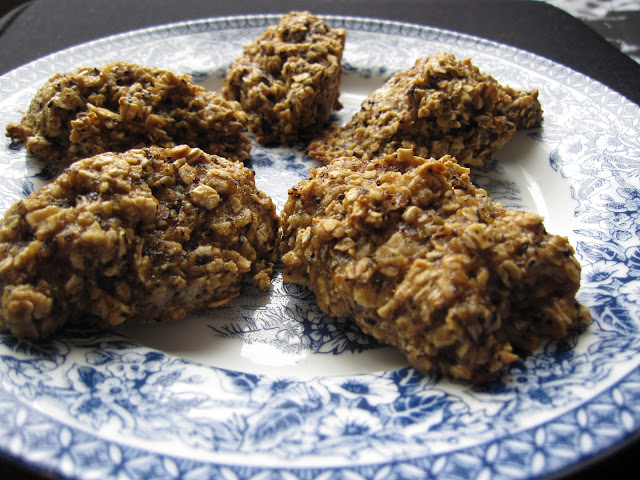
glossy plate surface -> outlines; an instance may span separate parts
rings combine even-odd
[[[346,106],[335,121],[346,122],[363,98],[393,73],[411,66],[417,58],[444,50],[471,60],[502,83],[521,89],[539,88],[545,119],[541,129],[518,133],[499,154],[495,167],[474,173],[473,180],[508,207],[529,209],[544,215],[548,232],[569,236],[583,269],[579,298],[592,312],[592,323],[580,336],[546,344],[533,354],[511,365],[500,383],[478,387],[417,374],[395,350],[378,345],[345,321],[326,318],[306,290],[283,282],[279,271],[268,294],[247,288],[243,295],[221,309],[198,312],[183,322],[150,327],[126,326],[113,333],[70,331],[36,344],[0,333],[0,451],[34,467],[51,469],[63,476],[90,478],[192,478],[331,478],[517,478],[550,475],[599,455],[640,430],[640,109],[610,89],[561,65],[510,47],[453,32],[369,19],[326,17],[332,26],[347,28],[342,103]],[[278,16],[246,16],[173,24],[111,37],[53,54],[0,77],[0,127],[19,119],[39,86],[55,73],[122,59],[190,74],[206,87],[219,91],[225,71],[244,46],[278,20]],[[282,208],[288,189],[317,165],[295,148],[265,148],[255,144],[248,165],[256,171],[257,184]],[[52,178],[22,148],[5,139],[0,147],[0,211]]]

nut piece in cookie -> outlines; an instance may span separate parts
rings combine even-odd
[[[350,317],[366,333],[387,344],[395,345],[416,369],[480,383],[497,375],[503,366],[517,358],[514,349],[534,349],[542,336],[561,338],[589,321],[589,312],[575,300],[580,280],[580,267],[566,238],[548,234],[539,215],[511,210],[491,201],[484,190],[475,187],[469,180],[469,171],[447,155],[439,160],[418,158],[408,149],[399,149],[396,153],[369,161],[347,156],[311,172],[310,177],[291,189],[281,217],[284,280],[308,286],[315,294],[320,308],[329,315]]]
[[[228,71],[221,93],[225,98],[238,101],[249,116],[248,128],[255,134],[258,141],[264,144],[290,144],[301,138],[307,139],[314,128],[327,122],[332,112],[342,108],[339,99],[342,70],[341,60],[345,42],[345,29],[331,29],[326,22],[307,12],[292,12],[283,16],[278,25],[272,26],[252,43],[246,46]]]
[[[493,159],[495,154],[510,138],[517,128],[534,127],[540,120],[542,113],[537,90],[520,91],[501,85],[489,75],[482,73],[468,60],[457,60],[452,54],[441,52],[430,57],[418,59],[412,68],[396,74],[361,103],[361,108],[345,126],[334,126],[308,145],[309,156],[326,163],[344,155],[368,159],[393,153],[399,148],[413,148],[416,155],[426,158],[453,155],[461,165],[476,166],[485,164]]]
[[[80,68],[65,74],[56,74],[40,88],[20,123],[10,123],[7,127],[7,137],[25,142],[27,150],[44,161],[67,164],[75,160],[109,151],[122,152],[131,149],[151,146],[168,147],[185,144],[231,160],[242,161],[248,158],[252,143],[245,133],[246,116],[236,102],[230,102],[194,83],[188,75],[182,75],[169,71],[116,61],[100,67]]]
[[[154,147],[118,153],[105,153],[73,163],[51,183],[10,207],[0,222],[0,325],[9,328],[15,335],[34,338],[45,337],[69,322],[107,327],[127,321],[155,322],[180,319],[195,309],[223,304],[238,295],[243,284],[252,284],[264,290],[268,288],[277,250],[278,217],[271,199],[255,188],[253,172],[242,165],[183,145],[168,149]]]

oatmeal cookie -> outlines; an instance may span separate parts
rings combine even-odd
[[[497,375],[503,366],[517,358],[516,351],[534,349],[542,337],[560,338],[589,321],[589,312],[575,300],[580,280],[580,267],[566,238],[546,233],[541,216],[531,213],[511,210],[491,201],[484,190],[475,187],[469,180],[469,170],[447,155],[439,160],[415,157],[410,149],[399,149],[396,153],[369,161],[351,157],[338,158],[329,165],[311,171],[310,177],[291,189],[281,217],[281,238],[285,281],[307,285],[315,294],[320,308],[329,315],[350,317],[366,333],[401,350],[416,369],[480,383]]]
[[[292,12],[283,16],[278,25],[269,27],[264,34],[245,47],[228,71],[221,93],[225,98],[238,101],[249,117],[248,128],[255,134],[258,141],[264,144],[290,144],[309,135],[314,128],[327,122],[331,113],[342,108],[339,100],[342,71],[341,62],[346,33],[344,29],[331,29],[325,21],[308,12]]]
[[[72,161],[108,151],[122,152],[131,149],[151,146],[168,147],[185,144],[231,160],[244,161],[249,157],[251,142],[245,132],[246,116],[236,102],[230,102],[194,83],[188,75],[182,75],[169,71],[116,61],[100,67],[80,68],[65,74],[55,74],[36,94],[20,123],[9,123],[6,134],[14,140],[25,141],[28,152],[48,162],[68,164]]]
[[[518,128],[531,128],[541,120],[542,112],[537,90],[520,91],[501,85],[489,75],[482,73],[468,60],[457,60],[452,54],[441,52],[430,57],[418,59],[412,68],[396,74],[361,103],[361,108],[345,126],[333,126],[324,134],[307,145],[310,156],[326,164],[341,156],[355,156],[365,159],[391,154],[399,148],[413,148],[416,155],[426,158],[453,155],[461,165],[476,166],[488,163]]]
[[[106,153],[72,163],[56,180],[9,208],[0,223],[0,325],[9,328],[15,335],[34,338],[47,336],[67,323],[114,326],[126,321],[154,322],[180,319],[195,309],[223,304],[238,295],[242,285],[252,284],[264,290],[268,287],[277,251],[278,218],[272,200],[255,187],[253,172],[242,165],[183,145],[168,149],[154,147],[119,153]]]

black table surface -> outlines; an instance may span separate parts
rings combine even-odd
[[[283,13],[293,10],[308,10],[316,14],[344,15],[393,20],[441,28],[485,38],[526,50],[567,66],[604,84],[640,105],[640,64],[629,58],[583,23],[563,11],[543,2],[524,0],[305,0],[301,1],[263,0],[56,0],[8,0],[0,9],[0,75],[38,58],[71,46],[126,31],[179,21],[229,15]],[[637,478],[636,466],[640,457],[640,439],[630,437],[625,443],[613,447],[588,463],[557,475],[562,479],[593,479],[615,474],[618,478]],[[34,472],[8,458],[0,458],[0,474],[3,478],[30,479],[57,478],[51,472]]]

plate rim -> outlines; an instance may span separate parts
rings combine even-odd
[[[23,69],[27,70],[40,62],[62,54],[72,55],[76,51],[119,37],[135,37],[146,34],[161,31],[168,33],[175,29],[193,26],[234,21],[265,19],[272,21],[278,18],[283,14],[252,14],[205,18],[160,24],[118,33],[92,40],[57,51],[18,67],[0,76],[0,83],[4,77],[17,76]],[[467,40],[491,45],[495,48],[502,49],[506,48],[515,53],[527,55],[537,61],[546,62],[550,68],[561,68],[574,75],[578,75],[612,93],[622,98],[629,104],[640,108],[631,101],[608,86],[584,74],[552,60],[532,52],[492,40],[456,31],[404,22],[366,17],[338,15],[325,15],[319,14],[318,16],[328,20],[344,22],[351,21],[362,23],[370,23],[392,25],[401,28],[409,27],[418,30],[427,30],[445,33],[454,37],[461,37]],[[605,451],[597,452],[593,455],[583,457],[582,461],[608,455],[612,451],[622,447],[630,439],[622,437]],[[633,376],[637,376],[640,383],[640,367],[636,367],[628,373],[615,384],[598,395],[603,395]],[[252,469],[278,471],[271,467],[246,467]],[[0,391],[0,401],[3,401],[3,394],[7,393],[3,387]],[[289,472],[296,468],[286,467],[280,471]],[[640,438],[640,429],[631,436]],[[109,439],[99,437],[102,441],[112,443]],[[364,469],[364,465],[356,465],[355,469]],[[35,412],[41,413],[31,405],[27,405]],[[581,467],[568,465],[568,469]],[[234,464],[228,468],[236,468]],[[395,463],[403,460],[394,460]],[[585,403],[593,399],[589,398]],[[54,421],[58,419],[51,417]]]

